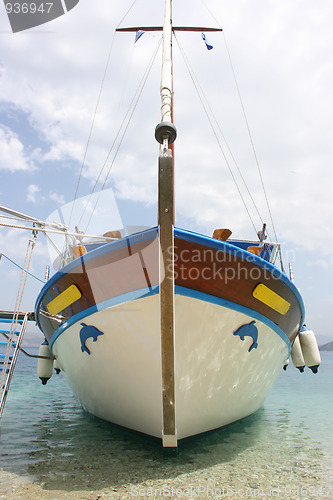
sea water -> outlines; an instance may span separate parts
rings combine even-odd
[[[182,441],[176,453],[168,453],[154,441],[92,417],[83,411],[62,374],[53,376],[45,387],[36,376],[36,361],[20,354],[1,423],[0,460],[0,498],[13,499],[63,498],[67,499],[130,498],[324,498],[333,499],[332,479],[333,475],[333,400],[332,393],[333,371],[333,352],[322,352],[322,364],[317,375],[306,369],[302,375],[292,365],[282,372],[273,390],[260,410],[244,420],[198,437]]]

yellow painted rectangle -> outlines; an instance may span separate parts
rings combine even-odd
[[[65,309],[67,307],[74,303],[76,300],[80,299],[82,295],[79,289],[75,285],[71,285],[65,290],[61,293],[46,306],[50,314],[54,316]]]
[[[282,297],[272,290],[263,284],[258,284],[253,291],[253,296],[258,300],[283,315],[287,313],[289,309],[291,304]]]

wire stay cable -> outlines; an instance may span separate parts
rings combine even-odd
[[[115,161],[118,155],[125,136],[132,118],[145,86],[160,47],[162,39],[160,38],[146,69],[145,70],[141,80],[135,92],[132,100],[128,108],[124,118],[102,166],[98,177],[86,203],[85,207],[81,215],[78,225],[82,222],[83,217],[89,205],[91,198],[97,187],[106,166],[114,149],[118,139],[120,136],[120,139],[102,185],[100,194],[104,190],[108,178]],[[99,195],[91,214],[85,230],[87,231],[99,200],[100,195]]]
[[[203,108],[219,147],[227,166],[235,185],[249,218],[256,234],[257,234],[257,229],[252,218],[249,210],[240,188],[229,161],[222,146],[221,142],[218,136],[210,115],[208,112],[207,107],[208,107],[210,112],[216,123],[217,121],[210,105],[209,105],[204,93],[198,82],[197,78],[194,73],[192,69],[188,59],[183,48],[180,43],[177,36],[175,35],[176,40],[193,84]],[[222,132],[219,126],[218,127],[226,145],[237,167],[237,165],[229,147],[225,137]],[[245,182],[244,178],[242,177],[243,181]]]
[[[41,282],[44,283],[44,281],[31,273],[15,262],[3,253],[0,253],[0,259],[3,257],[7,259],[10,262],[21,270],[25,272],[32,277]]]

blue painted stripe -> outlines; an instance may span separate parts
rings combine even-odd
[[[5,318],[1,318],[0,316],[0,323],[12,323],[13,321],[13,319]],[[23,323],[23,320],[21,319],[17,319],[13,322],[15,323],[19,323],[19,324]]]
[[[254,318],[270,327],[286,344],[288,349],[288,356],[290,356],[291,346],[289,339],[286,335],[277,325],[261,314],[248,308],[214,296],[201,292],[176,285],[175,288],[175,294],[188,297],[222,306],[232,310],[237,311]],[[103,302],[95,306],[89,308],[75,315],[61,325],[53,335],[50,341],[49,346],[51,353],[54,343],[64,331],[74,324],[95,313],[113,306],[158,294],[159,290],[158,285],[152,289],[147,288],[128,293]]]
[[[283,341],[287,344],[288,350],[288,356],[290,355],[291,345],[289,339],[285,333],[273,322],[263,315],[253,310],[241,305],[228,301],[227,300],[192,289],[190,289],[176,285],[175,288],[175,294],[197,299],[224,307],[235,311],[240,312],[256,319],[271,328],[274,332],[278,334]]]
[[[61,334],[72,325],[97,312],[108,308],[114,306],[146,297],[158,294],[159,290],[159,286],[156,286],[152,288],[146,288],[127,293],[108,300],[102,302],[83,311],[76,314],[70,318],[65,322],[55,331],[50,340],[49,345],[51,353],[54,343]]]

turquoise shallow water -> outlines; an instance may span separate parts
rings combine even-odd
[[[332,393],[333,371],[333,353],[323,351],[320,372],[315,375],[307,369],[301,374],[291,366],[280,377],[275,387],[260,410],[249,418],[205,435],[181,442],[177,454],[167,454],[155,442],[99,420],[85,413],[73,395],[62,374],[53,376],[46,386],[42,386],[36,375],[36,361],[20,355],[2,420],[0,450],[0,498],[20,498],[19,493],[28,498],[58,498],[56,492],[64,498],[149,498],[153,497],[228,498],[256,497],[261,498],[333,498],[332,480],[333,474],[333,400]]]

